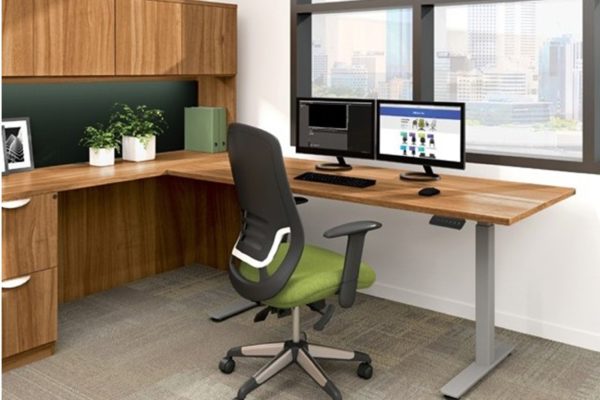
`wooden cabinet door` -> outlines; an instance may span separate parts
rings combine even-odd
[[[27,204],[18,204],[7,202],[2,202],[2,276],[3,280],[25,275],[57,266],[58,202],[55,194],[33,196]]]
[[[29,280],[20,286],[9,289],[2,289],[2,348],[3,358],[11,356],[57,340],[57,267],[47,270],[31,274]]]
[[[33,24],[33,17],[34,13],[33,0],[2,0],[2,72],[3,76],[32,76],[34,73]]]
[[[35,15],[34,22],[35,76],[91,76],[114,75],[115,71],[115,13],[114,0],[34,0]]]
[[[237,21],[236,8],[216,6],[185,4],[183,8],[183,74],[196,75],[208,74],[223,75],[232,75],[236,73],[237,47]]]
[[[182,14],[182,4],[178,3],[155,0],[116,0],[116,74],[121,75],[177,75],[181,73],[182,48],[181,44]]]

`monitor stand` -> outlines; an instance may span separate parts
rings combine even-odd
[[[425,172],[406,172],[400,175],[400,180],[415,181],[422,181],[420,182],[428,181],[432,181],[439,180],[440,176],[434,173],[430,165],[423,165]]]
[[[343,157],[337,156],[339,157],[336,157],[338,162],[336,163],[327,163],[315,165],[317,170],[328,171],[348,171],[352,169],[352,166],[346,163]]]

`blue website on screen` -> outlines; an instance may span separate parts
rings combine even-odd
[[[462,121],[461,108],[456,106],[411,105],[405,104],[381,103],[379,119],[380,132],[379,149],[379,154],[419,158],[427,158],[439,160],[457,162],[461,162],[461,125]]]

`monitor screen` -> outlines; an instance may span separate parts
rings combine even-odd
[[[464,103],[429,103],[386,101],[379,101],[378,106],[378,158],[384,160],[454,168],[464,168]]]
[[[352,99],[299,98],[297,105],[296,142],[296,152],[303,153],[337,156],[341,157],[374,158],[375,146],[375,132],[374,128],[375,120],[375,104],[374,100]]]
[[[309,103],[309,126],[312,128],[322,128],[343,129],[347,129],[347,118],[348,104],[323,103]]]

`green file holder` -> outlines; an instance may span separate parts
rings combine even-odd
[[[219,107],[190,107],[185,109],[185,149],[187,150],[214,153],[219,152],[223,152],[227,150],[227,137],[226,112],[225,108]]]

